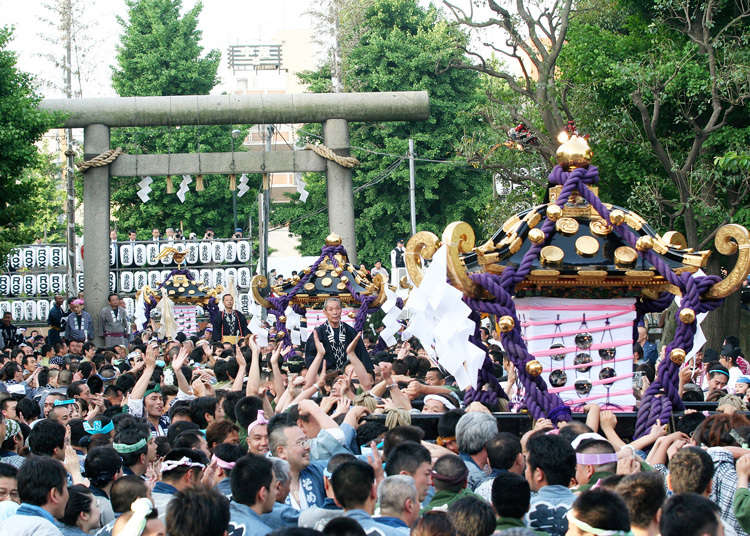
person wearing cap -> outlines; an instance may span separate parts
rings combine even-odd
[[[242,228],[238,227],[234,229],[234,233],[232,237],[234,239],[239,239],[243,238],[243,235]]]
[[[422,513],[436,509],[445,510],[450,504],[463,497],[470,496],[480,498],[467,488],[469,475],[469,469],[461,458],[454,454],[447,454],[440,457],[435,463],[432,470],[432,480],[435,493],[430,500],[427,505],[423,508]]]
[[[735,385],[735,394],[741,397],[745,397],[747,393],[750,386],[750,376],[744,375],[737,378]]]
[[[17,468],[21,467],[26,459],[18,454],[18,449],[24,447],[24,440],[19,423],[12,419],[4,419],[5,428],[2,445],[0,449],[0,462],[5,463]]]
[[[77,298],[70,302],[70,307],[71,311],[66,318],[65,332],[65,338],[68,342],[73,341],[84,342],[94,340],[94,335],[93,322],[89,313],[83,310],[84,300]]]

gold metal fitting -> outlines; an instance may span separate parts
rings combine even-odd
[[[615,265],[620,268],[629,268],[633,266],[637,260],[638,256],[637,252],[632,248],[628,246],[621,246],[616,249],[614,253]]]
[[[547,265],[557,265],[561,263],[564,257],[564,253],[562,249],[557,246],[548,245],[544,247],[540,252],[540,257],[542,264]]]
[[[541,363],[537,360],[532,360],[527,362],[525,366],[525,370],[530,376],[535,377],[539,376],[543,372],[543,367]]]
[[[513,330],[515,326],[515,322],[513,318],[508,315],[503,315],[498,321],[498,326],[502,334],[503,333],[508,333]]]
[[[575,244],[575,248],[578,255],[582,257],[591,257],[596,254],[600,247],[599,242],[596,238],[586,235],[588,236],[581,236],[576,240]]]
[[[578,231],[579,227],[578,221],[572,218],[568,217],[564,217],[557,220],[556,225],[557,230],[565,235],[570,236],[574,234]]]
[[[685,360],[686,353],[683,349],[679,348],[674,348],[670,353],[669,357],[672,362],[679,366],[683,364]]]
[[[616,209],[610,212],[610,222],[614,225],[620,225],[624,222],[625,218],[625,214],[622,210]]]
[[[682,323],[686,324],[690,324],[694,322],[696,318],[696,314],[694,310],[690,308],[684,307],[686,308],[681,309],[679,313],[679,318]]]
[[[286,316],[283,315],[278,318],[278,320],[282,323],[286,323]]]
[[[341,236],[335,233],[332,233],[327,236],[325,240],[325,244],[328,246],[336,246],[341,245],[342,241],[342,240]]]
[[[557,221],[562,215],[562,208],[555,204],[551,204],[547,207],[546,212],[547,218],[553,221]]]
[[[538,228],[534,228],[529,231],[528,236],[529,240],[534,244],[538,244],[542,243],[545,239],[545,235],[543,231]]]
[[[648,235],[642,236],[637,240],[636,245],[636,249],[642,252],[652,249],[654,245],[654,242],[652,237]]]

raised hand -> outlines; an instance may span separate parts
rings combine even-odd
[[[347,347],[346,351],[347,355],[354,354],[356,355],[355,352],[358,343],[361,338],[362,334],[363,333],[359,332],[357,334]],[[317,348],[317,344],[316,342],[316,346]]]
[[[181,369],[184,365],[186,361],[189,354],[189,350],[183,346],[178,353],[178,354],[172,361],[171,365],[173,370]]]
[[[313,329],[313,331],[314,341],[317,353],[321,355],[325,355],[326,351],[324,346],[320,340],[317,330],[318,329]]]

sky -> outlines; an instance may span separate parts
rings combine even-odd
[[[222,63],[219,69],[220,76],[229,74],[224,60],[228,45],[266,43],[281,29],[312,28],[313,20],[306,12],[311,4],[310,0],[203,0],[203,9],[199,19],[199,28],[203,33],[202,45],[206,51],[216,48],[222,52]],[[21,70],[32,73],[40,84],[39,91],[46,97],[64,97],[62,90],[42,82],[52,80],[59,83],[62,79],[62,71],[43,56],[52,53],[63,58],[64,48],[57,48],[43,39],[56,31],[49,24],[42,21],[51,17],[43,5],[57,0],[0,0],[1,25],[15,26],[14,39],[9,47],[18,54],[18,65]],[[85,7],[83,20],[90,28],[80,37],[81,41],[94,45],[85,63],[89,71],[84,70],[83,97],[97,97],[116,96],[111,86],[111,67],[115,62],[115,53],[121,30],[115,16],[126,17],[127,11],[125,0],[79,0]],[[183,0],[184,10],[192,8],[198,0]],[[221,86],[217,86],[216,91],[221,92]]]

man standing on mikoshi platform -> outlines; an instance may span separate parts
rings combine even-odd
[[[326,370],[343,370],[347,363],[347,347],[355,338],[357,334],[353,327],[341,322],[342,307],[339,298],[329,298],[325,301],[323,310],[327,320],[315,329],[326,353],[324,357],[326,365]],[[354,351],[368,372],[373,372],[373,366],[362,340],[360,338]],[[305,356],[305,363],[308,368],[314,359],[317,352],[313,333],[306,341]]]
[[[227,293],[223,295],[222,300],[225,310],[212,316],[211,322],[213,326],[212,340],[216,342],[228,342],[236,345],[240,337],[244,337],[249,333],[246,319],[242,313],[233,309],[234,303],[234,299],[232,295]]]

